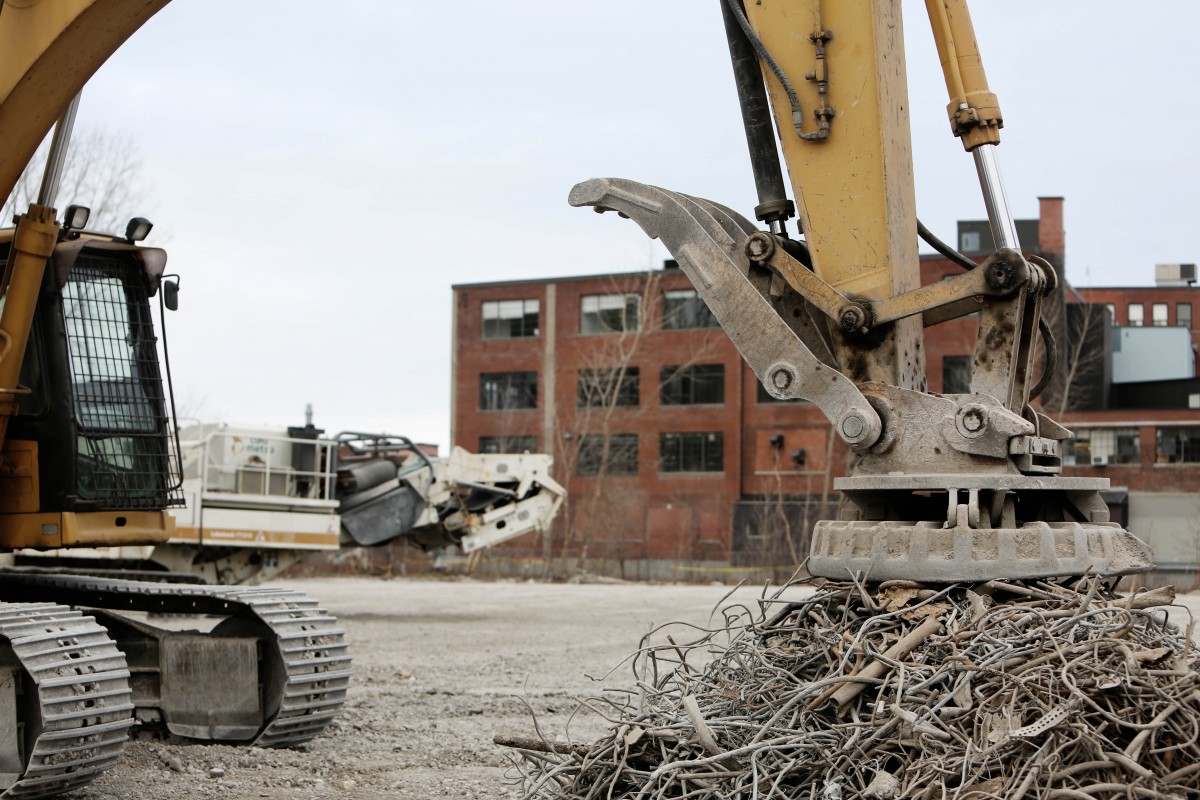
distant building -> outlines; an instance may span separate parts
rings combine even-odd
[[[569,488],[570,502],[550,537],[514,541],[488,555],[491,565],[508,572],[583,565],[590,571],[629,578],[704,579],[788,572],[807,554],[812,523],[837,513],[833,479],[846,472],[848,452],[816,408],[804,402],[775,402],[761,387],[685,277],[671,262],[659,271],[454,286],[453,443],[484,452],[540,451],[555,454],[557,478]],[[1200,300],[1200,290],[1178,279],[1178,285],[1120,289],[1067,289],[1046,302],[1060,332],[1060,367],[1043,405],[1079,434],[1067,452],[1068,473],[1110,476],[1114,513],[1134,532],[1150,540],[1173,581],[1186,585],[1200,569],[1200,393],[1191,310]],[[964,317],[925,330],[930,391],[967,391],[977,321]],[[1038,219],[1017,221],[1025,250],[1042,256],[1061,273],[1065,259],[1062,198],[1042,198]],[[956,245],[977,261],[992,251],[987,223],[962,222]],[[922,283],[929,284],[961,271],[941,256],[921,256]]]

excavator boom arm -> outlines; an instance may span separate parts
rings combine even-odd
[[[0,143],[0,196],[8,197],[36,149],[72,99],[99,68],[125,41],[170,0],[0,0]]]

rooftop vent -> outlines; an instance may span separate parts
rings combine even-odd
[[[1197,280],[1197,270],[1195,264],[1175,263],[1171,264],[1155,264],[1156,285],[1160,287],[1183,286],[1194,284]]]

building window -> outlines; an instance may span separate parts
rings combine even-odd
[[[1189,427],[1185,428],[1157,428],[1157,463],[1200,463],[1200,428]]]
[[[707,305],[694,289],[664,291],[662,329],[667,330],[678,330],[719,327],[719,323]]]
[[[636,294],[609,294],[605,295],[586,295],[581,297],[581,323],[580,332],[584,334],[600,334],[627,331],[637,331],[640,327],[640,296]]]
[[[516,454],[536,452],[537,442],[536,436],[526,435],[518,436],[481,436],[479,440],[479,453],[484,454]]]
[[[605,437],[601,435],[586,435],[581,438],[575,474],[582,476],[611,475],[636,475],[638,471],[638,436],[634,434],[615,434],[607,437],[608,449],[605,453]]]
[[[660,433],[660,471],[664,473],[697,472],[723,472],[723,434],[719,432],[703,432],[699,433]]]
[[[482,339],[510,339],[539,336],[539,302],[536,298],[526,300],[488,301],[482,302]]]
[[[1152,325],[1155,327],[1166,327],[1168,324],[1168,304],[1164,303],[1154,303],[1152,306]]]
[[[1140,460],[1140,433],[1138,428],[1107,428],[1093,429],[1081,428],[1074,431],[1074,439],[1063,443],[1063,465],[1098,466],[1110,464],[1137,464]]]
[[[664,405],[681,405],[722,404],[724,400],[724,365],[720,364],[707,365],[671,366],[663,367],[660,374],[660,402]]]
[[[1144,323],[1144,308],[1142,303],[1129,303],[1127,312],[1128,320],[1128,325],[1132,327],[1141,327]]]
[[[626,368],[582,369],[578,371],[578,408],[592,407],[609,408],[616,406],[638,406],[640,393],[639,367],[624,367]]]
[[[943,394],[965,394],[970,392],[972,356],[957,355],[943,357]]]
[[[525,372],[483,373],[480,377],[480,410],[532,409],[537,407],[537,373],[533,371]]]
[[[1176,306],[1176,325],[1180,327],[1184,327],[1190,330],[1192,325],[1192,307],[1190,303],[1178,303]]]
[[[1114,304],[1104,304],[1109,316],[1108,321],[1110,325],[1116,325],[1116,308]]]
[[[976,231],[962,231],[960,234],[960,251],[964,253],[977,253],[981,251],[981,240],[980,233]]]

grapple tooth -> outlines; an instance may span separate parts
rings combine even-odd
[[[1149,571],[1153,566],[1153,555],[1146,544],[1114,523],[1031,522],[1014,529],[1000,529],[959,527],[947,528],[932,522],[849,521],[817,521],[807,568],[811,575],[843,580],[855,574],[867,575],[872,582],[899,579],[933,583],[980,582],[994,580],[1029,580],[1077,575],[1118,576]]]

